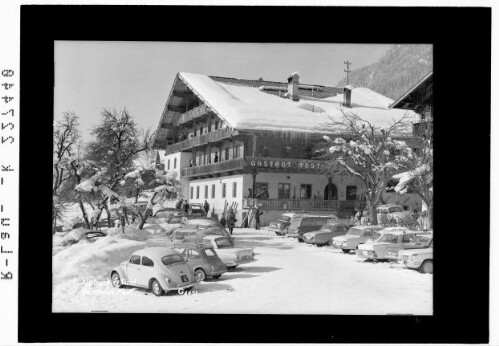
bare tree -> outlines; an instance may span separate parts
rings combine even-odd
[[[379,203],[390,176],[399,171],[399,162],[401,158],[400,150],[406,145],[402,139],[407,139],[410,134],[412,114],[407,113],[383,127],[378,126],[373,123],[342,107],[342,116],[337,119],[330,117],[330,121],[320,125],[318,131],[331,134],[323,137],[324,140],[319,143],[316,150],[320,157],[328,161],[330,171],[336,174],[346,174],[357,178],[363,184],[363,191],[369,212],[371,222],[377,225],[376,207]]]
[[[61,121],[54,121],[53,144],[53,183],[52,187],[53,197],[52,219],[53,233],[55,232],[56,221],[62,205],[57,205],[59,191],[61,187],[67,180],[71,178],[71,173],[69,165],[74,148],[80,137],[78,129],[78,118],[74,112],[64,112]]]

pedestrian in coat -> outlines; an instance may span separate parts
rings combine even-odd
[[[227,228],[229,228],[229,231],[232,236],[233,229],[235,226],[236,219],[235,214],[233,210],[230,210],[229,213],[229,215],[227,219]]]
[[[220,223],[225,229],[226,224],[226,220],[224,216],[222,215],[220,219]]]
[[[258,230],[260,229],[260,215],[261,215],[264,213],[261,211],[257,208],[256,207],[255,214],[255,222],[256,226],[255,229]]]
[[[180,210],[181,208],[182,210],[183,200],[182,198],[176,203],[175,208]]]
[[[189,211],[189,204],[186,200],[184,206],[184,210],[187,214]]]
[[[209,211],[210,210],[210,206],[208,202],[207,201],[206,199],[203,206],[203,207],[206,213],[207,216]]]

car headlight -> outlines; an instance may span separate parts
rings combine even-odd
[[[167,283],[171,283],[171,280],[167,277],[165,275],[165,280]]]

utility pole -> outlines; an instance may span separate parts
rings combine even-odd
[[[347,65],[346,71],[345,69],[344,72],[346,72],[347,76],[347,80],[346,84],[349,85],[349,74],[351,71],[349,68],[349,67],[351,64],[351,62],[347,61],[345,61],[344,64]]]

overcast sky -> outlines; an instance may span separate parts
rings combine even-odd
[[[378,61],[391,46],[384,44],[320,44],[202,43],[152,42],[112,42],[58,41],[55,45],[55,84],[54,116],[57,120],[64,111],[74,111],[80,118],[80,128],[85,141],[90,140],[89,129],[99,121],[100,114],[103,108],[115,108],[119,110],[126,107],[136,120],[140,128],[155,130],[157,126],[175,77],[178,72],[186,72],[237,78],[255,79],[261,78],[271,81],[285,81],[292,72],[300,73],[300,82],[310,84],[334,85],[345,76],[345,60],[352,61],[351,70]]]

